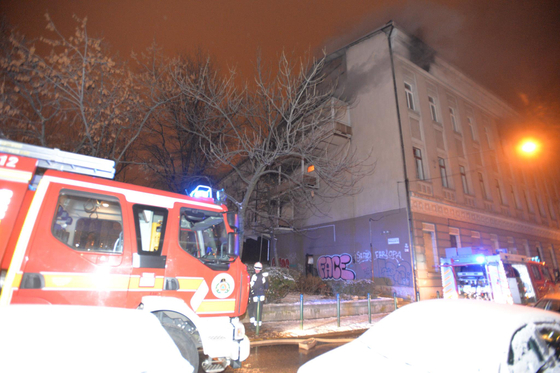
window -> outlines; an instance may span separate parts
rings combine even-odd
[[[439,167],[442,184],[443,187],[447,188],[449,187],[448,183],[447,174],[445,163],[445,160],[442,158],[438,158]]]
[[[435,225],[433,224],[423,223],[423,233],[424,245],[426,261],[427,270],[439,272],[440,271],[439,262],[439,257],[435,229]]]
[[[435,98],[428,96],[429,103],[430,107],[430,111],[432,119],[434,122],[438,122],[437,110],[437,106]]]
[[[449,109],[450,117],[453,129],[456,132],[461,132],[459,131],[458,118],[457,120],[455,109],[451,107],[449,107]]]
[[[479,184],[481,190],[482,196],[484,199],[488,199],[488,197],[486,191],[484,180],[483,176],[481,172],[478,172],[478,176]]]
[[[463,192],[466,194],[469,194],[469,190],[468,185],[466,171],[464,166],[460,166],[460,172],[461,180],[463,188]]]
[[[461,248],[460,232],[458,228],[454,228],[450,227],[449,229],[450,239],[450,247],[459,248]]]
[[[413,149],[417,174],[417,179],[420,180],[425,180],[423,168],[422,154],[420,149],[415,147]]]
[[[550,216],[552,220],[556,220],[556,215],[552,200],[549,196],[548,201],[548,207]]]
[[[220,213],[194,209],[182,208],[181,211],[179,235],[179,244],[184,251],[198,258],[207,258],[228,259],[228,236],[223,215]]]
[[[499,248],[499,243],[498,236],[495,234],[490,234],[490,240],[492,243],[492,244],[493,247],[496,253]]]
[[[514,185],[510,184],[510,191],[512,198],[515,202],[516,207],[517,209],[521,209],[521,207],[518,199],[513,186]]]
[[[410,84],[406,83],[404,83],[405,89],[406,99],[407,103],[407,107],[411,110],[415,110],[414,101],[414,96],[413,92],[412,87]]]
[[[538,208],[539,206],[539,211],[542,217],[546,217],[546,211],[542,200],[540,196],[536,192],[535,194],[535,199],[537,200]]]
[[[490,131],[488,127],[484,127],[484,131],[485,133],[488,146],[488,148],[493,149],[493,146],[492,139]]]
[[[471,238],[472,242],[471,246],[480,246],[481,244],[481,237],[480,232],[476,231],[472,231],[471,234]]]
[[[138,254],[145,255],[160,255],[162,250],[164,239],[165,230],[167,218],[167,210],[165,209],[148,206],[135,205],[133,207],[136,230]]]
[[[529,264],[531,265],[528,265],[531,269],[533,276],[537,281],[539,281],[543,278],[542,277],[538,268],[533,264]]]
[[[526,190],[523,190],[523,193],[526,205],[527,208],[530,213],[534,213],[533,207],[530,201]]]
[[[500,199],[500,203],[503,205],[505,205],[505,202],[504,197],[502,193],[502,189],[501,189],[499,181],[496,178],[495,183],[495,185],[496,191]]]
[[[52,224],[52,233],[59,241],[75,250],[92,252],[115,253],[122,253],[123,247],[122,211],[118,199],[112,196],[93,194],[76,191],[62,190],[59,197],[56,212]]]
[[[467,122],[470,130],[472,140],[476,142],[478,141],[476,134],[475,124],[474,119],[472,116],[468,116],[467,118]]]

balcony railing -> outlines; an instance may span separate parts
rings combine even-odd
[[[447,200],[455,202],[456,200],[456,194],[454,190],[444,188],[443,190],[444,194],[444,198]]]
[[[473,196],[466,195],[464,196],[465,200],[465,204],[470,207],[476,208],[476,204],[475,199]]]
[[[422,181],[418,181],[414,184],[416,184],[416,190],[419,194],[420,193],[432,196],[433,195],[433,191],[432,186],[430,183]]]

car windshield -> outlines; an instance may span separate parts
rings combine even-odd
[[[193,209],[182,208],[181,212],[179,238],[179,243],[183,250],[197,258],[204,260],[225,261],[231,261],[235,256],[228,252],[228,235],[225,224],[223,214],[219,213]]]

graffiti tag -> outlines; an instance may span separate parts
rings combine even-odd
[[[411,268],[409,263],[405,262],[397,264],[384,260],[380,260],[377,264],[376,274],[380,274],[375,277],[384,277],[392,280],[394,285],[407,286],[411,286]]]
[[[288,258],[279,258],[279,267],[284,268],[289,268],[290,264],[290,262]],[[272,258],[272,266],[276,266],[276,262],[275,258]]]
[[[382,259],[387,259],[396,260],[398,264],[398,262],[403,260],[402,255],[400,251],[390,250],[383,250],[379,251],[375,251],[375,260]]]
[[[365,251],[361,252],[357,251],[355,257],[356,263],[371,262],[372,260],[372,255],[370,251]]]
[[[355,272],[349,269],[347,269],[347,265],[351,263],[352,259],[351,255],[347,254],[342,254],[340,255],[331,255],[333,256],[325,255],[318,258],[317,265],[319,276],[323,279],[346,280],[354,280],[356,276]]]

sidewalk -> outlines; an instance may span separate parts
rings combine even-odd
[[[332,337],[338,334],[344,334],[350,332],[364,332],[389,313],[372,314],[370,324],[367,314],[341,317],[340,322],[340,328],[337,324],[337,318],[328,318],[304,320],[302,330],[300,320],[284,321],[276,321],[268,322],[265,320],[259,330],[258,337],[255,330],[249,323],[244,324],[246,329],[246,334],[251,342],[270,340],[287,339],[306,339],[314,337],[323,337],[327,336]]]

